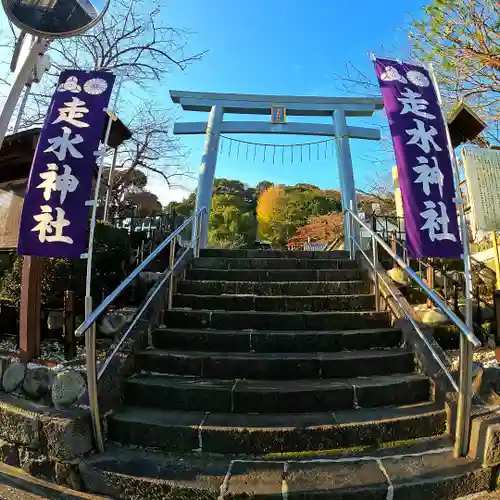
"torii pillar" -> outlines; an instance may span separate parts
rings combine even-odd
[[[205,142],[200,169],[199,176],[196,204],[196,211],[204,207],[207,209],[202,216],[200,227],[201,227],[200,240],[200,248],[205,248],[208,241],[208,233],[209,219],[213,186],[218,152],[221,126],[223,118],[223,108],[219,105],[213,105],[210,112],[206,130]]]
[[[196,209],[206,208],[207,212],[203,216],[201,226],[200,247],[204,249],[208,240],[208,225],[220,134],[283,134],[330,137],[337,137],[337,153],[343,208],[352,208],[357,213],[356,195],[349,139],[380,140],[381,136],[379,129],[354,126],[349,126],[346,121],[346,117],[372,116],[375,111],[384,107],[381,97],[339,97],[255,95],[256,94],[227,94],[204,92],[191,92],[170,90],[170,95],[173,102],[181,105],[185,111],[210,112],[209,122],[177,122],[174,126],[174,134],[206,134],[205,143],[200,171],[196,205]],[[243,114],[272,116],[272,108],[282,107],[288,116],[304,116],[329,117],[331,123],[325,124],[319,123],[289,122],[239,121],[223,120],[224,114]],[[347,243],[350,237],[348,225],[345,225],[344,232]],[[357,229],[352,237],[359,242],[359,232]]]
[[[349,135],[345,111],[341,109],[335,109],[333,113],[334,124],[336,133],[336,149],[341,189],[341,196],[342,210],[351,209],[357,216],[357,202],[354,177],[351,152],[349,141]],[[355,224],[355,230],[352,236],[359,245],[360,241],[360,234],[359,227]],[[348,226],[347,222],[349,218],[345,217],[344,220],[345,235],[347,236]],[[348,244],[346,237],[346,245]]]

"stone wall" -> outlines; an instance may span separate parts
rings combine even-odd
[[[71,368],[59,365],[51,367],[41,365],[37,363],[22,363],[18,359],[5,357],[0,359],[0,394],[5,393],[41,404],[47,407],[53,407],[57,409],[64,409],[72,407],[86,390],[86,380],[84,366]]]
[[[82,489],[78,466],[82,458],[95,453],[92,425],[86,391],[86,378],[83,368],[63,366],[48,367],[33,363],[22,363],[14,359],[0,358],[0,461],[12,466],[21,468],[27,473],[77,490]],[[168,280],[154,299],[150,300],[151,289],[144,299],[149,305],[143,317],[135,326],[112,360],[99,383],[99,404],[105,430],[106,416],[121,404],[123,380],[135,371],[135,353],[148,345],[151,330],[162,323]],[[175,270],[175,277],[181,276],[192,258],[190,251]]]
[[[21,468],[29,474],[75,489],[80,489],[80,479],[78,469],[78,464],[81,459],[93,452],[91,419],[87,410],[49,410],[44,406],[7,394],[0,394],[0,460],[8,465]]]

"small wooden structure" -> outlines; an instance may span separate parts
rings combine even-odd
[[[18,236],[24,196],[41,129],[37,128],[31,128],[6,137],[0,150],[0,252],[11,251],[17,248]],[[19,345],[21,360],[26,361],[37,358],[40,354],[41,283],[43,276],[43,258],[35,257],[24,257],[21,288]],[[115,149],[132,136],[131,131],[118,119],[112,123],[108,145]],[[107,115],[103,131],[103,141],[107,125]]]

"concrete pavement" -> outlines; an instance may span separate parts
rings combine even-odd
[[[0,464],[0,499],[5,500],[108,500],[104,497],[94,496],[72,490],[34,478],[28,475],[19,469]]]
[[[0,464],[0,500],[113,500],[105,497],[91,495],[72,490],[47,482],[31,477],[19,469]],[[456,500],[500,500],[500,492],[493,493],[480,493],[461,498]]]

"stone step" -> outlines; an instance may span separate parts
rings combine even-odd
[[[198,268],[228,270],[286,270],[304,270],[311,269],[315,270],[322,269],[330,270],[339,269],[355,269],[359,266],[355,260],[343,259],[319,259],[267,258],[231,258],[209,257],[201,257],[193,261],[192,266]]]
[[[152,374],[136,374],[125,382],[125,401],[128,405],[175,410],[241,413],[287,413],[318,412],[412,404],[430,400],[431,383],[427,377],[417,374],[410,374],[333,380],[305,380],[279,381],[209,379],[194,377]]]
[[[200,258],[247,258],[251,259],[266,258],[274,258],[309,259],[349,259],[349,252],[341,250],[328,252],[320,251],[291,251],[269,250],[225,249],[202,249],[200,252]]]
[[[201,280],[238,281],[249,281],[253,282],[258,281],[285,282],[296,281],[294,282],[307,281],[350,281],[362,279],[363,272],[357,269],[328,270],[265,270],[267,269],[237,270],[203,269],[188,269],[185,277],[189,280]]]
[[[237,500],[251,499],[260,500],[278,499],[299,500],[384,500],[388,499],[401,500],[454,500],[458,497],[487,490],[494,476],[492,469],[482,468],[479,463],[465,458],[455,459],[449,448],[430,450],[419,455],[367,456],[356,458],[347,457],[338,459],[277,461],[263,460],[246,460],[239,457],[204,454],[186,454],[181,460],[178,455],[116,447],[83,460],[78,464],[85,491],[109,496],[113,498],[134,499]]]
[[[152,334],[153,344],[156,348],[192,350],[244,352],[335,352],[346,350],[361,350],[375,348],[389,348],[399,346],[402,340],[402,336],[400,330],[389,328],[337,331],[289,331],[225,330],[189,329],[185,328],[175,329],[164,329],[155,330]]]
[[[314,312],[327,311],[365,311],[375,309],[375,299],[373,294],[353,295],[339,295],[299,296],[261,296],[239,295],[207,295],[177,294],[174,298],[174,307],[197,310],[248,311],[301,312],[310,311]]]
[[[375,375],[388,375],[398,373],[413,373],[415,366],[413,353],[400,349],[357,351],[346,351],[334,353],[240,353],[185,351],[171,351],[151,349],[139,352],[137,360],[139,369],[152,372],[180,375],[191,375],[216,379],[286,380],[301,379],[318,379],[364,377]]]
[[[186,328],[190,329],[207,328],[218,330],[246,330],[250,329],[267,330],[341,330],[369,328],[385,328],[390,326],[390,318],[388,313],[371,311],[361,312],[280,312],[240,311],[221,311],[173,309],[165,312],[165,325],[170,328]]]
[[[339,412],[295,414],[229,414],[154,410],[149,408],[125,407],[108,419],[108,438],[113,441],[128,445],[152,447],[168,451],[187,451],[196,450],[215,453],[235,453],[256,454],[332,450],[364,446],[378,446],[382,443],[408,440],[442,435],[446,430],[446,411],[441,407],[431,402],[408,406]]]
[[[335,295],[364,294],[370,292],[370,286],[368,282],[361,281],[317,282],[319,281],[303,282],[258,282],[244,281],[195,281],[185,280],[179,282],[177,290],[180,294],[211,295],[233,294],[266,296],[279,295],[287,295],[291,296],[304,295],[312,296],[317,295]]]

